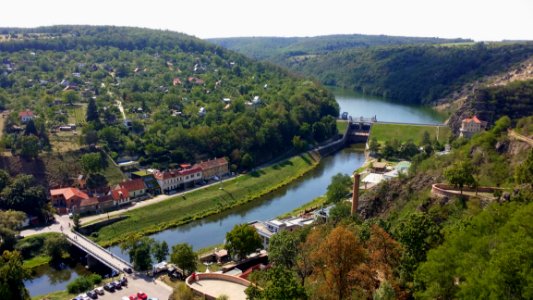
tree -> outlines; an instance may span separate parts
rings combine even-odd
[[[79,95],[76,91],[68,90],[70,91],[65,91],[62,96],[65,103],[71,105],[71,106],[75,103],[80,101],[80,99]]]
[[[373,296],[373,300],[392,300],[397,299],[394,288],[393,287],[388,281],[383,281],[380,285],[378,289],[374,292]]]
[[[445,178],[447,179],[449,183],[460,189],[462,195],[463,191],[463,187],[466,185],[471,186],[475,184],[475,178],[473,177],[474,169],[470,163],[465,161],[460,161],[445,169],[444,174]]]
[[[161,262],[165,260],[169,253],[169,249],[168,245],[166,241],[163,241],[159,243],[157,242],[154,243],[152,251],[155,259],[157,262]]]
[[[340,202],[336,203],[335,204],[331,209],[329,213],[328,220],[328,222],[330,222],[335,225],[336,224],[342,220],[347,218],[351,216],[351,204],[345,201]]]
[[[9,185],[11,181],[11,177],[10,176],[5,170],[1,169],[0,170],[0,192],[7,186]]]
[[[356,235],[344,226],[338,226],[332,230],[320,244],[318,251],[313,254],[313,275],[318,277],[318,288],[317,292],[323,295],[327,298],[344,299],[348,299],[354,290],[365,290],[369,284],[367,281],[374,281],[371,274],[367,273],[363,265],[366,259],[366,252],[357,239]]]
[[[0,211],[0,252],[3,252],[5,250],[13,250],[14,247],[17,241],[16,236],[17,231],[18,231],[27,215],[22,212],[10,210],[6,211]]]
[[[525,161],[521,164],[516,167],[515,172],[515,182],[518,184],[532,184],[533,182],[533,150],[530,150],[530,151]]]
[[[431,144],[431,139],[430,135],[428,131],[424,131],[423,134],[421,144],[421,146],[431,145],[432,143]]]
[[[370,140],[369,145],[369,150],[371,154],[376,154],[378,153],[380,148],[380,144],[379,143],[375,137],[374,137]]]
[[[28,136],[29,135],[33,135],[37,136],[38,134],[38,132],[34,122],[33,119],[30,119],[27,123],[25,128],[24,135]]]
[[[307,147],[306,141],[302,140],[300,136],[294,136],[292,140],[292,144],[294,148],[298,151],[302,151],[306,149]]]
[[[64,235],[60,234],[58,235],[51,236],[46,239],[44,245],[44,249],[48,256],[50,256],[52,261],[57,261],[63,258],[64,253],[66,253],[70,247],[70,244]]]
[[[283,266],[276,266],[266,271],[260,271],[254,272],[253,277],[259,275],[261,277],[258,283],[262,289],[258,289],[254,284],[250,285],[245,291],[247,295],[248,299],[282,300],[287,299],[307,299],[304,288],[299,284],[291,271]]]
[[[329,203],[335,203],[346,197],[350,191],[352,184],[352,180],[348,175],[339,173],[332,177],[331,182],[328,186],[326,195]]]
[[[196,260],[197,262],[197,254],[193,251],[192,246],[186,243],[181,243],[173,246],[170,261],[180,267],[187,275],[195,271],[197,267]]]
[[[29,294],[24,285],[24,280],[29,279],[30,275],[29,271],[23,267],[21,254],[17,251],[4,251],[0,259],[0,298],[2,299],[23,300],[30,299]]]
[[[253,252],[257,249],[262,248],[262,244],[261,239],[255,228],[247,224],[241,224],[239,225],[235,225],[233,229],[226,234],[226,242],[225,247],[234,258],[241,259],[245,258],[249,254]]]
[[[241,162],[242,167],[245,168],[251,168],[253,166],[254,162],[253,158],[249,153],[245,153],[242,157]]]
[[[36,184],[32,175],[27,175],[21,174],[14,178],[10,185],[2,190],[0,200],[0,208],[21,211],[34,215],[41,216],[46,207],[47,200],[46,193],[43,187]]]
[[[105,167],[103,162],[104,160],[101,153],[99,152],[94,152],[96,153],[92,153],[84,154],[82,155],[80,161],[81,165],[85,172],[89,173],[96,173],[104,169]]]
[[[138,271],[144,271],[149,270],[152,266],[152,260],[151,251],[154,240],[150,238],[146,237],[139,238],[137,237],[132,237],[125,242],[121,244],[121,249],[128,252],[131,262],[133,262],[134,269]]]
[[[78,213],[75,213],[73,216],[73,228],[75,231],[79,231],[80,227],[81,227],[80,216]]]
[[[86,120],[88,123],[93,122],[96,124],[99,124],[100,122],[99,115],[95,100],[92,98],[90,98],[88,102],[88,104],[86,114]]]
[[[24,136],[20,137],[19,141],[20,145],[20,154],[22,157],[31,159],[37,157],[39,152],[39,138],[33,135],[28,135],[30,136]]]
[[[269,243],[269,259],[274,265],[284,267],[290,269],[296,264],[296,259],[298,252],[298,245],[300,242],[297,233],[284,230],[272,236]]]

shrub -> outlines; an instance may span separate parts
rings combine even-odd
[[[85,292],[93,288],[94,285],[99,283],[102,281],[102,277],[100,275],[96,274],[91,274],[87,276],[82,276],[77,278],[73,281],[68,284],[67,287],[67,291],[72,294],[80,293]]]

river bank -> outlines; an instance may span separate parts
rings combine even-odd
[[[120,243],[132,235],[146,235],[162,231],[169,228],[174,227],[224,211],[252,201],[275,191],[296,180],[315,168],[319,162],[319,158],[307,153],[286,160],[263,169],[257,170],[229,181],[165,200],[146,207],[140,210],[132,210],[124,214],[127,218],[113,224],[103,227],[91,235],[97,243],[105,247]]]

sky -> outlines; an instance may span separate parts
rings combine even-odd
[[[133,26],[176,31],[203,38],[249,36],[312,36],[334,34],[376,34],[454,38],[471,38],[477,41],[494,41],[506,39],[521,40],[533,40],[533,0],[506,0],[502,1],[488,0],[351,0],[196,0],[152,0],[146,1],[126,0],[3,0],[0,6],[0,27],[31,27],[68,24]]]

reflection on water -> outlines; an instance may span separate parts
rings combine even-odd
[[[332,176],[338,173],[350,174],[356,169],[360,167],[364,161],[364,152],[355,148],[346,148],[334,155],[323,158],[320,164],[315,169],[296,181],[260,199],[218,214],[152,235],[151,237],[160,241],[165,240],[170,245],[186,242],[192,245],[195,250],[223,242],[226,232],[230,231],[236,224],[246,223],[256,220],[266,220],[270,219],[299,207],[313,199],[324,194]],[[116,254],[125,257],[127,256],[120,251],[120,247],[116,246],[109,249]]]
[[[369,96],[343,89],[331,88],[335,95],[336,99],[339,104],[341,113],[348,112],[353,118],[362,116],[367,117],[377,116],[377,121],[416,123],[440,123],[445,120],[446,116],[437,112],[429,107],[417,105],[411,105],[401,104],[377,97]]]
[[[33,270],[32,279],[25,281],[25,285],[32,297],[38,295],[48,294],[48,293],[59,290],[65,290],[68,283],[80,276],[92,273],[86,269],[80,262],[71,262],[69,263],[63,263],[51,265],[45,265],[37,267]]]
[[[218,214],[152,235],[151,237],[159,241],[165,240],[169,245],[186,242],[192,245],[195,250],[223,242],[226,232],[230,231],[234,225],[257,220],[267,220],[288,212],[324,194],[332,176],[338,173],[345,173],[350,174],[364,163],[364,153],[354,148],[347,148],[331,156],[323,158],[321,162],[317,168],[298,180],[261,199]],[[379,121],[423,123],[440,123],[444,118],[431,109],[399,104],[375,97],[371,97],[344,90],[335,89],[334,92],[339,103],[341,112],[346,111],[353,116],[363,116],[368,117],[376,115]],[[109,248],[112,252],[127,259],[125,254],[121,253],[120,248],[116,246]]]

